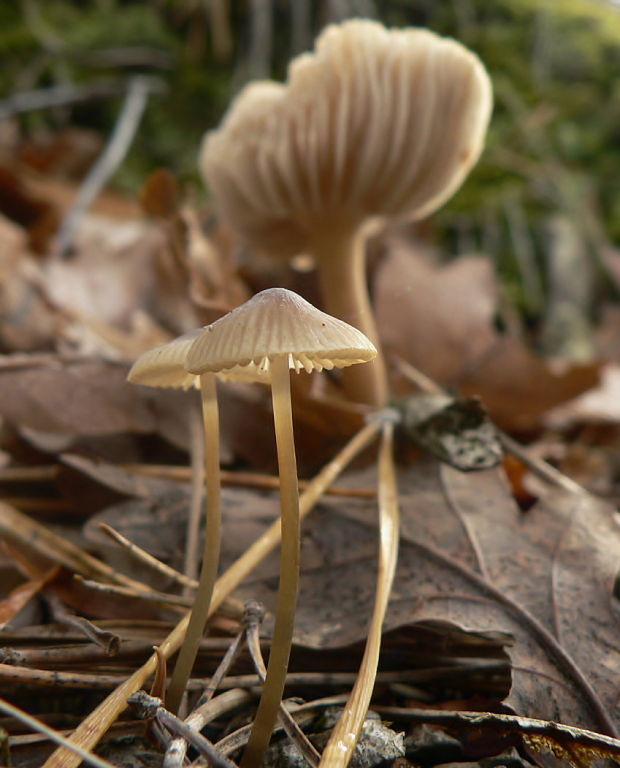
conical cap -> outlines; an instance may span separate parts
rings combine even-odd
[[[187,371],[184,366],[187,354],[193,342],[205,331],[203,327],[193,330],[167,343],[158,346],[142,354],[133,365],[126,379],[132,383],[147,386],[167,388],[181,388],[185,390],[192,388],[200,389],[200,376]],[[244,366],[236,366],[230,370],[220,374],[221,378],[234,381],[269,383],[270,376],[267,370],[261,370],[256,366],[251,364]]]
[[[194,374],[225,371],[252,363],[262,371],[268,371],[272,359],[277,356],[288,355],[289,367],[297,371],[330,369],[369,361],[377,355],[375,347],[363,333],[346,323],[320,311],[294,292],[281,288],[272,288],[261,292],[247,302],[205,328],[191,345],[185,361],[186,370]]]
[[[196,375],[188,373],[184,367],[184,361],[191,345],[204,329],[200,328],[191,331],[167,343],[158,346],[143,353],[135,362],[129,372],[127,379],[131,383],[155,387],[188,389],[194,386],[199,387],[200,379]]]

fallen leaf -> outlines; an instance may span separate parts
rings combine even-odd
[[[0,212],[24,228],[28,234],[29,244],[33,251],[42,254],[46,252],[51,238],[56,231],[59,221],[59,213],[56,207],[44,199],[39,197],[29,189],[27,185],[8,166],[0,166]]]
[[[411,246],[400,240],[392,240],[388,245],[388,255],[378,268],[374,288],[374,299],[378,331],[387,354],[393,352],[404,358],[439,383],[448,384],[459,379],[468,368],[478,362],[497,343],[497,334],[492,325],[496,310],[498,287],[492,264],[488,258],[481,256],[466,256],[442,267],[433,261],[425,250]]]
[[[481,256],[462,257],[444,266],[434,263],[428,256],[402,241],[390,243],[388,256],[379,267],[375,287],[375,300],[378,330],[388,356],[395,355],[410,363],[439,384],[464,396],[479,397],[494,422],[505,431],[524,432],[539,428],[544,414],[553,407],[589,390],[597,384],[601,364],[566,365],[550,362],[530,351],[520,339],[500,334],[493,326],[499,286],[490,260]],[[393,378],[400,394],[409,391],[398,377]]]
[[[498,343],[490,354],[476,365],[474,370],[461,378],[458,388],[462,395],[480,397],[485,408],[497,426],[509,432],[525,432],[539,428],[543,423],[545,414],[554,407],[590,390],[598,384],[602,363],[566,365],[559,363],[551,363],[529,351],[517,339],[505,338]]]
[[[511,636],[512,688],[506,703],[519,713],[608,732],[620,722],[617,682],[620,677],[620,648],[617,617],[612,591],[620,559],[620,533],[611,508],[589,496],[569,494],[554,488],[525,515],[518,509],[499,470],[465,474],[429,461],[399,471],[402,525],[402,540],[393,593],[385,625],[386,629],[408,624],[447,622],[463,630]],[[345,502],[325,499],[304,524],[302,551],[303,575],[296,622],[296,642],[322,648],[344,645],[365,636],[372,600],[377,547],[376,510],[368,501],[349,499]],[[273,608],[277,579],[277,558],[272,558],[262,566],[261,577],[245,584],[240,594],[260,599]],[[359,482],[369,486],[368,472],[346,477],[347,486]]]
[[[176,444],[187,445],[187,414],[191,400],[181,392],[131,386],[126,382],[127,366],[99,361],[86,361],[67,363],[53,357],[42,362],[35,358],[30,366],[24,355],[19,367],[11,368],[6,357],[0,369],[0,414],[13,424],[39,431],[73,436],[104,435],[127,432],[164,434]]]

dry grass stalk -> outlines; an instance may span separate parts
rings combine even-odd
[[[364,654],[357,679],[343,712],[331,735],[323,753],[321,765],[327,768],[345,768],[353,754],[368,710],[377,672],[383,623],[389,599],[398,555],[399,525],[398,497],[393,452],[393,424],[387,420],[383,425],[382,439],[379,457],[379,565],[374,608]]]

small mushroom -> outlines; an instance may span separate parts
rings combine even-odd
[[[273,729],[284,686],[292,638],[299,577],[299,558],[300,538],[298,484],[292,421],[289,370],[309,372],[367,362],[376,356],[376,348],[363,333],[344,322],[318,310],[295,293],[281,288],[273,288],[261,292],[247,302],[205,328],[192,344],[187,354],[185,366],[190,373],[197,375],[229,371],[252,363],[261,371],[268,371],[271,378],[274,423],[280,479],[281,541],[280,577],[273,640],[269,658],[267,674],[253,729],[242,762],[244,768],[259,766]]]
[[[375,21],[357,19],[327,27],[317,39],[315,50],[291,61],[286,85],[265,81],[249,84],[235,99],[220,128],[207,134],[201,151],[200,168],[224,216],[250,244],[275,256],[289,257],[301,252],[312,254],[317,265],[326,310],[363,331],[376,345],[377,336],[366,284],[364,242],[370,223],[393,217],[420,219],[430,214],[455,192],[481,153],[492,102],[489,77],[478,58],[457,42],[423,29],[387,29]],[[346,392],[353,400],[383,406],[387,396],[386,366],[380,355],[373,363],[342,373]]]
[[[187,389],[195,387],[201,390],[205,454],[205,477],[207,489],[207,511],[204,547],[201,570],[188,627],[174,670],[167,697],[167,705],[171,711],[176,712],[191,672],[206,623],[218,567],[221,535],[219,432],[219,419],[216,388],[216,374],[208,372],[198,375],[190,373],[184,369],[185,358],[193,342],[204,332],[205,328],[199,328],[143,353],[133,365],[127,377],[131,383],[149,386]],[[242,368],[237,367],[227,372],[226,378],[239,380],[268,382],[269,376],[251,364]]]

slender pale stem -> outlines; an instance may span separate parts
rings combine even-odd
[[[326,311],[359,329],[375,344],[379,353],[376,359],[366,364],[350,366],[342,371],[344,390],[353,401],[381,407],[386,406],[388,395],[387,375],[385,363],[379,343],[374,317],[368,293],[365,264],[365,236],[363,230],[351,228],[338,231],[326,227],[312,239],[311,251],[317,262],[320,285]]]
[[[196,592],[187,630],[173,673],[167,698],[167,706],[171,712],[176,713],[193,667],[208,616],[219,562],[221,531],[219,445],[219,420],[215,374],[207,373],[201,376],[201,387],[205,450],[205,476],[207,491],[207,508],[205,538],[202,564],[198,587]]]
[[[386,421],[383,426],[382,441],[379,456],[379,563],[374,608],[363,658],[352,692],[323,752],[320,768],[346,768],[361,732],[370,702],[376,676],[379,657],[383,623],[388,603],[397,560],[399,536],[399,522],[398,499],[393,453],[393,424]]]
[[[141,688],[155,671],[158,661],[157,654],[152,654],[148,660],[99,704],[80,724],[71,736],[72,743],[86,749],[93,748],[126,707],[128,696]],[[356,434],[343,448],[313,479],[300,499],[301,516],[308,514],[324,492],[353,459],[371,444],[380,428],[380,421],[372,421]],[[216,582],[209,615],[213,613],[243,580],[279,543],[281,530],[279,518],[241,556]],[[158,647],[163,657],[168,658],[179,649],[187,630],[189,615],[185,615]],[[43,768],[77,768],[82,759],[63,747],[56,750],[45,763]]]
[[[276,722],[285,682],[292,640],[299,579],[300,521],[297,472],[292,420],[290,392],[290,376],[287,356],[279,356],[273,360],[271,369],[274,421],[280,480],[281,538],[280,575],[275,624],[264,686],[249,741],[241,761],[241,768],[256,768],[260,765]]]
[[[190,507],[188,519],[184,565],[183,573],[187,578],[196,580],[198,576],[200,528],[204,498],[205,472],[205,461],[204,457],[205,443],[203,432],[193,407],[190,413],[191,449],[191,486]],[[184,594],[191,594],[191,587],[184,585]]]

